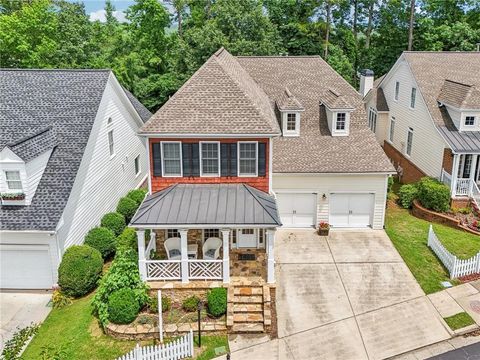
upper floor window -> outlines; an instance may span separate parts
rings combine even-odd
[[[107,121],[107,125],[109,125],[113,123],[113,121],[112,117],[109,117]]]
[[[400,83],[401,82],[397,81],[395,83],[395,88],[394,99],[397,101],[399,98]]]
[[[22,190],[22,183],[19,171],[5,171],[6,181],[8,189],[9,190]]]
[[[412,87],[411,92],[410,106],[412,109],[415,108],[416,96],[416,88]]]
[[[114,143],[113,130],[112,130],[108,132],[108,138],[109,150],[110,156],[113,156],[114,154]]]
[[[141,170],[140,167],[140,155],[138,155],[134,160],[135,175],[139,175]]]
[[[374,108],[371,108],[370,106],[369,111],[369,127],[375,134],[376,130],[377,118],[377,113]]]
[[[296,114],[294,113],[288,113],[287,116],[287,123],[286,125],[287,129],[285,130],[290,131],[296,131]]]
[[[337,131],[344,131],[346,128],[346,113],[337,113],[336,118],[336,127],[335,127]]]
[[[220,176],[220,159],[219,142],[200,142],[201,150],[201,176]]]
[[[238,176],[257,176],[257,142],[239,142],[239,171]]]
[[[163,176],[177,176],[182,177],[182,169],[181,146],[181,142],[162,142],[162,151],[163,167],[162,165],[163,172]]]
[[[471,126],[475,125],[475,116],[466,116],[465,119],[465,125],[467,126]]]
[[[406,153],[409,157],[410,156],[412,151],[413,137],[413,130],[412,128],[408,128],[407,139],[406,149]]]
[[[390,120],[389,137],[389,141],[392,142],[393,142],[394,137],[395,125],[395,119],[393,116]]]

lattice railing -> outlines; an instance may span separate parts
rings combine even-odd
[[[189,260],[189,279],[215,280],[219,279],[221,280],[223,275],[222,270],[222,260]]]
[[[181,260],[146,260],[147,276],[147,280],[181,280]]]

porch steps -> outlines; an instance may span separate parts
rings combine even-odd
[[[262,333],[266,331],[265,327],[271,325],[270,296],[270,291],[268,286],[255,286],[234,285],[228,288],[227,323],[227,325],[232,333]],[[268,299],[268,305],[264,302]]]

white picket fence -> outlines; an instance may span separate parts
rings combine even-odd
[[[119,360],[177,360],[186,358],[194,355],[193,333],[191,329],[190,332],[174,341],[167,344],[152,346],[146,346],[142,347],[138,344],[132,351],[116,359]]]
[[[433,250],[436,255],[441,261],[445,267],[449,272],[451,279],[468,275],[476,273],[480,273],[480,251],[474,256],[469,259],[463,260],[458,258],[447,250],[439,240],[435,233],[434,233],[432,225],[430,225],[428,237],[428,246]]]

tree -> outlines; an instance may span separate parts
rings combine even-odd
[[[413,46],[413,31],[415,15],[415,0],[411,0],[410,5],[410,14],[409,27],[408,46],[408,51],[411,51]]]

